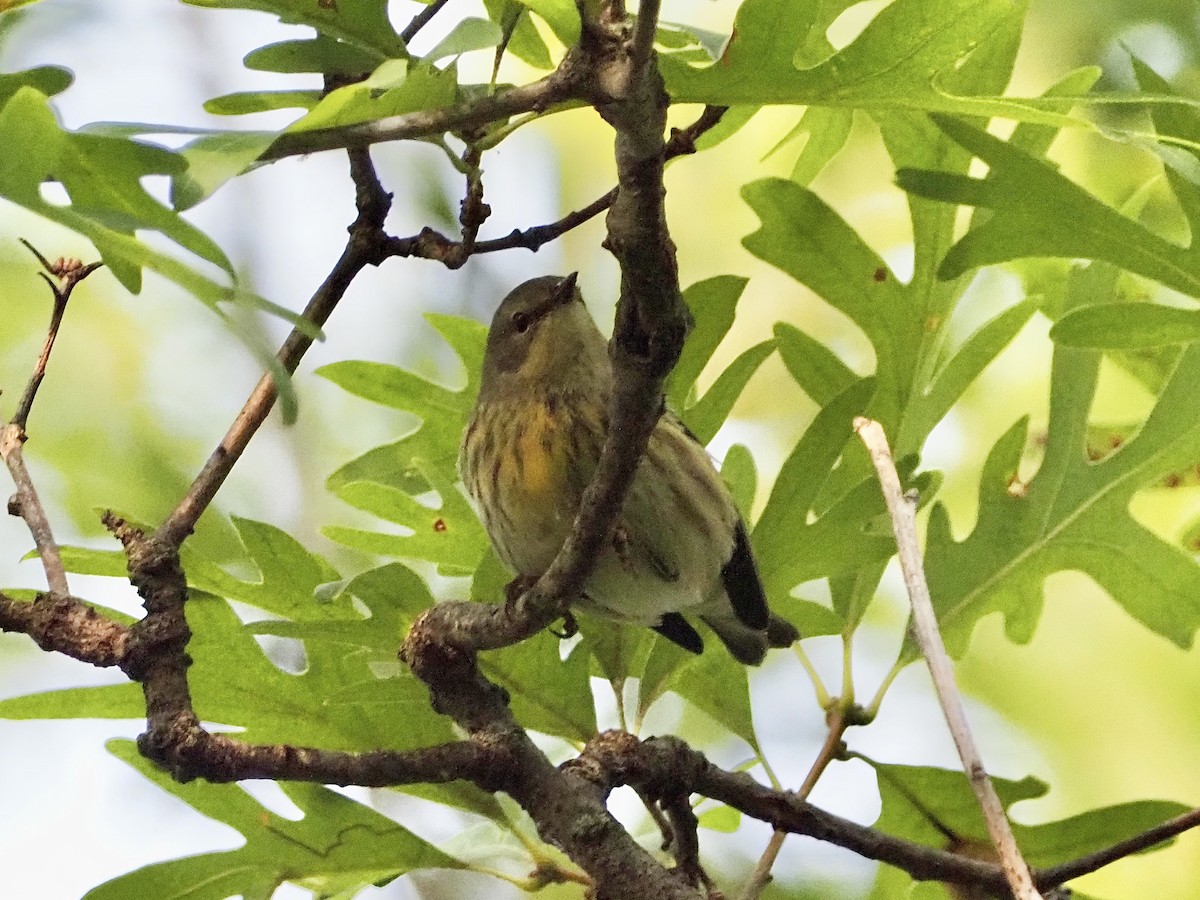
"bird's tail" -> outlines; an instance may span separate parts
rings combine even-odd
[[[702,618],[713,630],[735,659],[746,665],[759,665],[763,660],[768,648],[786,648],[800,638],[798,630],[790,623],[776,615],[771,614],[766,629],[758,630],[745,625],[730,608],[728,612],[723,611],[704,614]]]

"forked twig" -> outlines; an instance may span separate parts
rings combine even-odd
[[[38,259],[44,270],[40,275],[49,286],[54,296],[54,304],[46,339],[33,372],[12,419],[12,423],[24,431],[38,389],[44,377],[50,354],[52,350],[69,300],[75,286],[103,264],[99,261],[84,265],[80,260],[61,257],[52,263],[28,241],[22,238],[20,242]]]
[[[59,550],[46,514],[23,459],[22,449],[27,436],[25,429],[38,389],[44,378],[48,362],[70,297],[76,285],[101,266],[100,262],[85,264],[77,259],[61,257],[52,263],[29,242],[21,238],[21,243],[38,259],[44,270],[41,274],[54,295],[54,304],[46,339],[12,420],[0,428],[0,455],[10,472],[17,490],[8,507],[9,513],[24,520],[33,538],[52,594],[62,597],[69,595],[69,586]]]

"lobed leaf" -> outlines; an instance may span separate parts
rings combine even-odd
[[[235,850],[203,854],[146,866],[107,882],[86,894],[87,900],[122,900],[129,897],[185,896],[199,900],[220,900],[233,894],[266,900],[285,882],[306,886],[326,896],[387,883],[414,869],[462,869],[465,864],[434,847],[394,821],[345,796],[318,785],[282,783],[281,788],[304,815],[295,822],[266,809],[236,784],[212,784],[199,779],[183,785],[140,756],[133,741],[115,740],[107,744],[111,753],[163,789],[208,817],[238,830],[245,838],[245,845]]]

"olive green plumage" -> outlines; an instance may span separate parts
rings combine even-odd
[[[612,372],[605,340],[586,309],[573,276],[536,278],[519,286],[506,297],[495,314],[487,342],[480,393],[461,447],[460,469],[499,557],[521,576],[537,577],[549,567],[571,528],[583,492],[595,472],[605,437]],[[799,638],[795,627],[770,613],[743,524],[728,491],[707,454],[676,417],[668,412],[657,423],[634,477],[610,541],[602,553],[577,605],[584,612],[651,627],[691,652],[701,652],[702,639],[685,617],[697,617],[708,624],[737,659],[752,666],[761,662],[768,647],[785,647]]]

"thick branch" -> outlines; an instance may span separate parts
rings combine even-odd
[[[444,604],[436,605],[414,624],[401,651],[402,657],[429,687],[434,709],[453,718],[476,741],[503,748],[511,765],[499,776],[502,788],[531,815],[544,839],[560,847],[595,880],[599,898],[638,900],[650,896],[673,900],[693,900],[694,894],[684,881],[671,875],[640,847],[608,811],[604,803],[605,793],[589,780],[556,769],[530,739],[511,713],[505,692],[484,679],[476,664],[474,650],[455,644],[455,640],[474,641],[480,621],[469,612],[504,609],[480,604]]]
[[[108,619],[78,599],[63,595],[41,594],[32,602],[22,602],[0,593],[0,631],[20,632],[29,635],[41,649],[61,653],[98,667],[119,666],[124,658],[130,635],[128,627]]]
[[[519,766],[507,791],[531,814],[543,837],[560,847],[595,880],[601,898],[694,898],[693,872],[681,876],[667,871],[637,845],[604,807],[606,792],[569,770],[558,772],[514,720],[502,693],[479,674],[475,653],[513,643],[544,627],[578,596],[608,538],[641,455],[662,408],[662,382],[679,355],[688,321],[679,291],[675,259],[662,208],[663,134],[666,102],[656,67],[648,65],[638,72],[629,96],[604,98],[617,131],[618,195],[609,216],[610,244],[622,267],[622,289],[613,341],[614,388],[610,403],[610,425],[595,477],[584,493],[573,529],[551,566],[526,593],[503,607],[459,603],[437,605],[414,623],[400,655],[430,687],[434,708],[451,716],[475,738],[493,735],[506,743]],[[598,83],[615,84],[626,66],[620,41],[605,44],[605,34],[586,34],[589,55],[600,61],[595,72]]]

